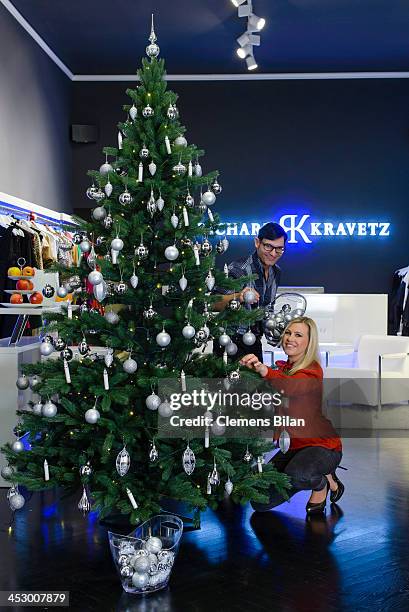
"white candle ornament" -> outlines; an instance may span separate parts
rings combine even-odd
[[[167,137],[169,136],[165,136],[165,142],[167,153],[170,155],[172,152],[169,138]]]
[[[143,182],[143,166],[142,162],[139,163],[138,176],[138,182]]]
[[[106,368],[105,367],[103,373],[104,389],[108,391],[110,387],[109,386],[109,381],[108,372]]]
[[[181,386],[182,392],[186,392],[186,376],[183,370],[181,372]]]
[[[130,489],[128,488],[126,488],[126,491],[129,499],[133,508],[136,509],[138,508],[138,505]]]
[[[185,228],[189,226],[189,219],[187,210],[185,206],[183,208],[183,216]]]
[[[198,266],[200,265],[199,250],[197,245],[194,245],[193,248],[195,260],[196,265]]]
[[[49,468],[47,460],[45,458],[44,463],[44,479],[45,481],[49,481],[50,479],[49,472]]]
[[[71,383],[71,379],[69,367],[68,361],[65,359],[64,358],[63,363],[65,376],[67,384],[69,384]]]
[[[205,431],[204,447],[207,448],[209,448],[210,444],[210,438],[209,427],[206,426]]]

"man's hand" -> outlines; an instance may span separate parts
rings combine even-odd
[[[260,296],[258,292],[253,288],[249,287],[245,287],[238,295],[240,302],[243,302],[244,300],[244,295],[248,290],[254,291],[254,293],[256,297],[256,301],[258,301],[260,300]]]
[[[240,364],[258,373],[263,377],[265,377],[268,371],[268,367],[259,361],[258,357],[253,354],[247,354],[240,360]]]

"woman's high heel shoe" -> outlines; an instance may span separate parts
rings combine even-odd
[[[328,492],[329,486],[327,483],[326,488],[326,493],[325,497],[323,501],[318,503],[308,502],[306,506],[306,509],[307,515],[316,515],[325,513],[326,505],[326,500]]]
[[[331,503],[336,503],[342,496],[345,490],[345,488],[344,484],[340,481],[334,471],[331,475],[334,480],[337,484],[338,486],[335,492],[331,490],[330,495],[330,499]]]

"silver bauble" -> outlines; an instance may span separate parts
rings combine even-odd
[[[14,495],[8,500],[10,508],[14,511],[19,510],[25,505],[25,498],[19,493],[18,493]]]
[[[45,298],[51,298],[54,296],[55,290],[50,284],[46,284],[42,290],[42,293]]]
[[[135,572],[132,577],[132,584],[135,588],[142,589],[148,586],[149,584],[149,578],[148,574],[142,574]]]
[[[87,343],[85,339],[84,339],[79,343],[78,347],[78,351],[81,356],[86,356],[90,351],[89,345]]]
[[[23,375],[19,376],[16,382],[16,385],[19,390],[26,390],[29,386],[29,379],[25,374],[21,374]],[[52,344],[50,342],[51,346],[52,348]]]
[[[61,359],[65,359],[67,361],[71,361],[73,358],[73,350],[67,347],[62,351],[60,355]]]
[[[103,280],[103,276],[100,271],[94,270],[88,274],[88,280],[90,284],[94,286],[102,283],[104,279]]]
[[[154,176],[156,172],[157,168],[157,167],[153,160],[152,159],[148,167],[149,171],[152,177],[153,176]]]
[[[147,158],[148,158],[149,154],[149,151],[145,145],[144,145],[142,149],[141,149],[139,154],[142,159]]]
[[[233,370],[235,371],[230,372],[228,376],[230,382],[233,383],[239,382],[241,377],[240,374],[241,373],[237,370]]]
[[[103,221],[103,227],[104,225],[105,229],[109,229],[112,227],[113,223],[113,218],[111,214],[109,212],[108,214]]]
[[[191,339],[195,336],[196,332],[195,328],[192,325],[188,324],[182,329],[182,334],[185,339]]]
[[[153,116],[154,115],[154,111],[150,105],[148,104],[147,106],[143,108],[142,113],[143,117],[148,118]]]
[[[275,329],[276,325],[276,321],[275,317],[271,317],[271,315],[265,322],[265,327],[268,331],[272,331]]]
[[[162,542],[160,538],[151,536],[146,542],[145,546],[146,550],[150,553],[156,554],[163,549],[162,548]]]
[[[224,246],[222,240],[219,240],[216,246],[216,252],[219,254],[223,254],[224,252]]]
[[[88,477],[92,475],[92,468],[89,461],[87,463],[81,466],[79,470],[80,474],[80,476],[84,477]]]
[[[253,289],[250,289],[244,293],[243,299],[246,304],[252,304],[256,302],[257,302],[257,298],[256,293]]]
[[[171,120],[173,120],[177,118],[177,113],[176,109],[174,105],[170,104],[167,111],[167,117]]]
[[[206,239],[205,239],[202,244],[201,247],[201,253],[202,255],[207,257],[208,256],[211,254],[213,248],[210,242]]]
[[[189,193],[186,197],[185,201],[187,206],[190,208],[193,208],[195,203],[194,197]]]
[[[181,290],[184,291],[186,290],[188,282],[185,276],[183,274],[182,276],[179,280],[179,285]]]
[[[147,556],[138,556],[140,557],[135,557],[133,561],[133,566],[136,571],[142,574],[148,572],[150,565],[149,560]]]
[[[89,199],[93,199],[94,194],[98,191],[98,187],[94,186],[96,185],[94,183],[92,186],[87,189],[86,194]]]
[[[165,250],[165,256],[169,261],[173,261],[177,259],[179,255],[179,252],[176,246],[174,245],[170,246],[168,246]]]
[[[202,175],[202,169],[201,165],[197,162],[196,163],[194,166],[194,170],[195,174],[197,177],[201,177]]]
[[[243,343],[247,346],[249,346],[253,345],[256,341],[256,337],[253,332],[249,331],[245,333],[242,338]]]
[[[226,351],[228,356],[233,356],[237,353],[238,349],[237,345],[233,342],[230,342],[225,348]]]
[[[117,237],[111,241],[111,249],[115,250],[116,251],[120,251],[122,250],[124,246],[124,242],[118,237]]]
[[[171,406],[169,402],[165,400],[165,401],[160,404],[158,408],[158,412],[160,416],[164,418],[168,418],[172,413],[173,412]]]
[[[119,202],[123,205],[128,205],[132,203],[133,199],[132,195],[130,194],[128,190],[125,190],[124,192],[120,194],[118,198]],[[120,249],[115,249],[118,250]]]
[[[122,295],[126,293],[127,289],[127,285],[124,281],[120,281],[120,282],[114,284],[114,290],[117,295]]]
[[[105,164],[102,164],[99,170],[100,174],[105,175],[103,176],[110,174],[108,173],[113,172],[113,168],[112,165],[107,162],[103,163]]]
[[[179,222],[179,220],[176,214],[174,213],[173,213],[170,220],[172,225],[174,229],[177,229]]]
[[[173,168],[173,171],[176,175],[181,176],[185,174],[186,172],[186,166],[184,165],[179,161]]]
[[[133,121],[136,119],[137,115],[137,108],[134,103],[129,110],[129,115],[132,121]]]
[[[33,409],[33,414],[37,416],[42,416],[42,411],[43,405],[40,400],[39,402],[35,403],[33,406],[32,411]]]
[[[153,320],[157,313],[153,308],[151,305],[149,308],[148,308],[143,311],[143,315],[144,319],[149,321]]]
[[[14,476],[14,471],[12,467],[8,466],[5,466],[2,468],[0,473],[3,478],[7,479],[12,478],[13,474]]]
[[[120,569],[120,573],[121,577],[125,578],[129,578],[128,579],[132,577],[134,573],[134,571],[132,567],[128,565],[123,565]]]
[[[294,317],[302,317],[304,315],[304,311],[301,309],[295,309],[292,314],[293,314]]]
[[[171,337],[168,333],[163,330],[162,332],[158,333],[156,337],[156,341],[159,346],[163,348],[169,345],[171,341]]]
[[[95,208],[92,212],[92,217],[97,221],[102,221],[106,216],[106,209],[102,206]]]
[[[57,415],[57,407],[53,402],[49,401],[48,401],[43,405],[42,410],[42,414],[44,417],[51,418]]]
[[[65,286],[61,286],[57,288],[57,296],[61,298],[65,298],[68,294],[68,292]]]
[[[161,400],[159,396],[154,393],[153,393],[147,397],[145,401],[146,405],[148,409],[153,411],[158,409],[159,405],[161,404]]]
[[[84,416],[87,423],[91,424],[95,424],[99,419],[100,415],[99,411],[94,408],[91,408],[86,411]]]
[[[231,339],[229,335],[225,333],[223,333],[219,338],[219,342],[220,346],[225,347],[231,342]]]
[[[40,377],[36,375],[34,375],[30,380],[30,387],[34,392],[41,383],[42,381]]]
[[[224,251],[226,252],[229,246],[229,240],[228,242],[227,238],[223,238],[222,241],[224,247]]]
[[[113,325],[118,323],[119,321],[119,316],[116,312],[110,311],[106,312],[105,311],[104,317],[105,319],[108,323]]]
[[[105,193],[100,189],[98,189],[93,195],[93,200],[98,203],[102,202],[105,198]]]
[[[206,341],[208,337],[208,335],[204,329],[202,328],[200,328],[196,333],[195,337],[197,341],[201,343]]]
[[[107,294],[107,284],[104,280],[100,284],[96,285],[94,285],[93,290],[94,297],[100,302],[101,302],[106,298]]]
[[[156,201],[156,205],[158,210],[161,212],[163,210],[165,202],[164,201],[162,197],[160,196]]]
[[[91,249],[91,243],[87,240],[82,240],[82,241],[79,246],[80,249],[82,253],[88,253]]]
[[[24,451],[24,446],[23,442],[20,441],[22,440],[15,440],[12,444],[11,446],[12,450],[16,453],[20,453],[20,452]]]
[[[225,490],[228,495],[230,495],[232,493],[233,489],[233,484],[229,478],[225,484]]]
[[[148,247],[142,244],[141,244],[136,248],[135,253],[138,258],[143,260],[147,258],[149,254],[149,250]]]
[[[209,190],[204,193],[203,194],[201,200],[202,198],[203,203],[207,205],[207,206],[211,206],[215,203],[216,199],[216,198],[215,194],[211,191]]]
[[[216,179],[215,179],[212,185],[211,184],[211,189],[216,196],[222,192],[222,188],[221,186]]]
[[[187,147],[187,141],[185,137],[181,135],[174,140],[174,145],[176,146]]]
[[[123,364],[123,369],[126,373],[131,374],[132,374],[137,371],[138,366],[137,362],[133,359],[132,358],[128,358]]]
[[[154,42],[153,42],[146,47],[146,54],[150,59],[155,58],[159,55],[160,51],[160,49],[158,45]]]
[[[234,298],[229,302],[229,309],[233,311],[237,311],[241,308],[241,304],[239,300],[240,299]]]

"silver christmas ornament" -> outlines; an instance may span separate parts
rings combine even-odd
[[[96,424],[100,417],[100,414],[98,410],[94,408],[93,408],[86,410],[84,417],[85,417],[85,421],[90,424]]]
[[[103,221],[103,226],[106,228],[104,229],[109,229],[112,227],[113,223],[113,218],[109,212]]]
[[[51,298],[54,296],[55,290],[50,284],[46,284],[42,290],[42,293],[45,298]]]
[[[201,328],[196,332],[196,333],[195,337],[198,342],[202,343],[206,341],[208,337],[208,334],[207,334],[205,329]]]
[[[144,159],[148,158],[149,154],[149,152],[148,148],[144,145],[140,151],[140,153],[139,154],[142,159]]]
[[[100,302],[101,302],[106,298],[108,289],[107,284],[104,280],[100,284],[96,285],[94,285],[93,289],[93,293],[96,299]]]
[[[187,206],[191,208],[193,208],[195,203],[194,197],[189,193],[187,194],[185,201]]]
[[[98,189],[93,195],[93,200],[98,203],[102,202],[105,198],[105,193],[100,189]]]
[[[191,475],[193,472],[195,468],[196,464],[196,458],[188,443],[187,447],[184,452],[182,458],[182,462],[183,468],[185,472],[187,475]]]
[[[132,196],[126,188],[125,191],[119,195],[118,199],[120,203],[121,204],[125,206],[131,204],[133,200],[133,198]]]
[[[151,190],[151,194],[149,200],[147,204],[147,211],[151,214],[152,218],[153,216],[156,211],[156,201],[153,192],[153,190]]]
[[[225,333],[223,333],[219,338],[219,342],[220,346],[225,347],[231,342],[231,339],[229,335]]]
[[[164,329],[162,332],[158,333],[156,337],[156,341],[159,346],[163,348],[169,345],[171,341],[171,337]]]
[[[162,197],[160,196],[156,201],[156,205],[158,210],[161,212],[163,210],[165,202],[164,201]]]
[[[228,495],[232,495],[231,494],[233,490],[233,484],[231,480],[230,481],[230,477],[225,484],[225,490]]]
[[[207,257],[208,256],[211,254],[213,248],[211,244],[208,239],[205,239],[202,244],[201,247],[201,253],[202,255]]]
[[[176,175],[181,176],[185,174],[186,172],[186,166],[179,161],[173,168],[173,171]]]
[[[108,199],[111,195],[113,190],[113,187],[109,180],[108,181],[104,188],[105,193]],[[106,214],[106,211],[105,214],[103,218],[105,218]]]
[[[46,402],[42,408],[42,415],[47,418],[51,418],[57,415],[57,407],[54,403],[49,400],[49,401]]]
[[[101,221],[105,218],[107,213],[106,212],[105,208],[102,206],[95,208],[92,212],[92,217],[97,221]]]
[[[183,337],[186,339],[191,339],[195,336],[196,332],[195,328],[192,325],[188,324],[187,325],[183,327],[182,332]]]
[[[9,498],[8,502],[10,507],[12,511],[16,511],[22,509],[25,504],[25,500],[23,496],[19,493],[17,493]]]
[[[155,445],[155,443],[153,440],[149,454],[149,460],[153,463],[158,459],[159,455],[159,454]]]
[[[23,442],[20,441],[22,440],[16,440],[12,443],[11,447],[14,453],[19,453],[23,451],[24,451],[24,446]]]
[[[111,241],[111,249],[115,250],[116,251],[121,251],[124,247],[124,242],[118,237],[117,237]]]
[[[83,486],[83,493],[81,498],[78,504],[78,509],[82,512],[84,516],[90,511],[91,507],[91,505],[88,498],[85,486]]]
[[[121,477],[125,476],[128,472],[130,468],[131,461],[130,456],[127,450],[125,445],[122,450],[118,454],[116,460],[116,469],[118,473]]]
[[[176,108],[174,105],[170,104],[167,111],[167,117],[171,120],[173,120],[177,118],[177,113]]]
[[[256,337],[253,332],[249,331],[245,333],[242,338],[243,343],[247,346],[249,346],[253,345],[256,341]]]
[[[62,351],[60,355],[61,359],[68,361],[71,361],[73,358],[73,351],[69,348],[67,347]]]
[[[216,252],[219,254],[223,254],[224,252],[224,246],[222,240],[219,240],[216,246]]]
[[[240,381],[241,375],[240,377],[240,372],[237,370],[233,370],[235,371],[230,372],[228,376],[230,382],[232,383],[236,383]]]
[[[158,408],[158,412],[161,417],[163,418],[167,418],[171,416],[172,412],[173,412],[169,402],[166,400],[160,404]]]
[[[1,470],[1,476],[6,479],[9,479],[13,477],[14,473],[14,469],[10,466],[4,466]]]
[[[186,290],[188,283],[188,282],[185,276],[183,274],[182,276],[179,280],[179,285],[181,290],[184,291]]]
[[[174,213],[173,213],[170,220],[172,225],[174,229],[177,229],[179,222],[179,220],[176,214]]]
[[[216,486],[220,484],[220,477],[217,469],[216,460],[214,460],[214,466],[209,478],[209,481],[211,485]]]
[[[156,172],[157,168],[157,167],[153,160],[152,160],[149,165],[148,168],[151,175],[154,176]]]
[[[224,251],[226,252],[229,246],[229,240],[228,242],[227,238],[223,238],[222,241],[224,247]]]
[[[237,345],[233,342],[230,342],[225,348],[227,355],[232,357],[233,356],[237,353],[238,349]]]
[[[91,244],[88,240],[84,240],[80,243],[79,247],[82,253],[88,253],[91,249]]]
[[[65,298],[68,294],[67,288],[65,286],[61,286],[57,288],[57,296],[61,298]]]
[[[149,254],[149,250],[148,247],[142,244],[141,244],[136,248],[135,252],[136,256],[140,259],[143,260],[147,258]]]
[[[174,245],[166,247],[164,255],[169,261],[173,261],[177,259],[179,255],[179,251],[175,245]]]
[[[237,311],[240,310],[241,306],[241,305],[240,301],[236,298],[233,298],[229,303],[229,309],[233,311]]]
[[[132,584],[135,588],[139,589],[143,589],[147,587],[149,584],[149,578],[148,574],[141,574],[137,572],[135,572],[132,577]]]
[[[248,446],[247,446],[245,454],[244,453],[243,460],[247,463],[249,463],[253,458],[253,457],[248,448]]]
[[[143,312],[143,316],[145,320],[149,321],[153,320],[157,313],[153,308],[151,304],[150,307],[144,310]]]
[[[30,382],[29,384],[29,379],[25,374],[21,374],[23,375],[19,376],[16,382],[16,385],[19,390],[24,390],[28,389]],[[51,346],[52,348],[52,344],[50,342]]]
[[[91,285],[98,285],[102,283],[103,281],[103,276],[100,271],[94,270],[88,274],[88,280]]]
[[[112,165],[107,162],[105,162],[105,163],[101,165],[99,170],[100,174],[104,175],[104,176],[109,174],[109,173],[113,171],[113,169]]]
[[[218,182],[216,178],[211,186],[211,189],[216,196],[222,192],[222,188],[220,184]]]
[[[147,106],[143,108],[142,113],[143,117],[145,118],[149,118],[153,116],[154,115],[154,111],[152,107],[148,104]]]
[[[194,170],[195,174],[197,177],[201,177],[202,175],[202,168],[201,166],[197,161],[194,166]]]
[[[139,280],[137,275],[135,274],[133,274],[130,278],[130,283],[132,288],[135,289],[136,289],[138,284],[138,280]]]
[[[187,143],[188,144],[186,139],[184,136],[180,135],[174,141],[174,145],[177,146],[183,147],[187,147]]]
[[[151,536],[146,542],[145,547],[148,552],[155,554],[159,553],[162,549],[162,542],[160,538]]]
[[[89,199],[94,199],[94,194],[98,191],[98,187],[94,186],[96,185],[94,183],[92,186],[87,189],[86,194]]]
[[[209,190],[204,193],[203,194],[201,200],[202,198],[203,203],[207,205],[207,206],[211,206],[215,203],[216,199],[216,198],[215,194],[211,191]]]
[[[122,295],[126,293],[127,289],[127,285],[124,281],[120,281],[120,282],[114,284],[114,290],[117,295]]]
[[[134,103],[129,110],[129,115],[132,121],[133,121],[136,119],[137,115],[137,108]]]
[[[79,470],[81,478],[82,477],[88,477],[92,475],[92,468],[89,461],[87,463],[81,466]]]
[[[153,411],[158,409],[161,403],[161,400],[159,396],[154,393],[153,393],[147,397],[145,401],[146,405],[148,409]]]
[[[42,413],[43,405],[40,400],[39,402],[34,403],[32,410],[34,415],[38,416],[42,416]]]
[[[140,574],[147,573],[150,567],[148,556],[139,556],[134,559],[133,564],[134,569]]]
[[[119,321],[119,316],[116,312],[110,311],[106,312],[105,311],[104,317],[105,319],[108,323],[113,325],[118,323]]]
[[[123,369],[126,373],[131,374],[132,374],[137,371],[138,366],[137,362],[133,359],[132,358],[128,358],[123,364]]]
[[[258,301],[257,300],[256,292],[252,289],[248,289],[244,294],[243,299],[246,304],[253,304]]]
[[[105,365],[109,368],[113,363],[114,359],[114,352],[112,348],[109,348],[107,353],[106,353],[104,357],[104,361]]]

